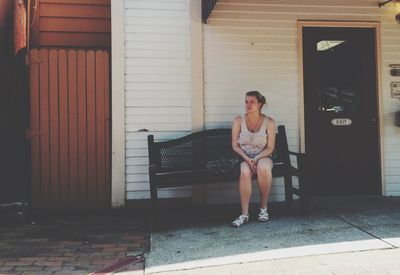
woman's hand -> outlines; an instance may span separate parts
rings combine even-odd
[[[256,173],[257,165],[257,161],[254,159],[247,158],[246,162],[248,163],[251,169],[253,174]]]

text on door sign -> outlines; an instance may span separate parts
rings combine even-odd
[[[350,126],[352,124],[352,120],[348,118],[335,118],[337,119],[332,119],[331,121],[332,125],[337,126]]]

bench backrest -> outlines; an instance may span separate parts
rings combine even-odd
[[[231,144],[231,129],[212,129],[190,134],[174,140],[159,142],[154,142],[154,136],[149,134],[148,138],[149,160],[150,164],[156,165],[159,171],[168,171],[187,170],[195,168],[204,169],[208,161],[218,159],[232,151]],[[277,132],[275,150],[273,154],[273,159],[275,163],[289,163],[288,147],[284,125],[280,125]]]
[[[278,129],[276,136],[275,148],[274,152],[272,156],[274,163],[284,163],[290,165],[290,161],[288,144],[287,139],[285,128],[282,124],[277,127]]]

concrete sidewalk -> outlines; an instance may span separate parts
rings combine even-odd
[[[400,199],[387,197],[343,197],[314,199],[309,216],[298,216],[282,211],[282,205],[276,204],[271,205],[271,221],[264,224],[254,222],[237,229],[232,229],[228,227],[232,210],[209,209],[206,213],[189,211],[190,215],[186,215],[184,210],[173,213],[164,213],[164,228],[151,236],[151,251],[146,258],[146,274],[169,272],[187,270],[201,270],[212,267],[220,270],[219,266],[225,266],[229,271],[231,266],[239,264],[246,266],[254,262],[263,262],[267,264],[278,259],[295,258],[306,256],[314,257],[321,255],[349,252],[358,254],[362,251],[383,251],[390,250],[396,251],[400,244]],[[241,273],[233,272],[233,274],[257,274],[255,273]],[[392,257],[398,257],[395,252]],[[179,220],[185,220],[184,224]],[[243,266],[242,271],[247,270]]]
[[[304,217],[286,211],[283,203],[271,204],[271,221],[265,224],[252,223],[237,229],[227,227],[239,208],[222,205],[196,208],[179,206],[165,211],[163,220],[168,222],[157,239],[157,235],[152,234],[152,250],[149,254],[149,233],[148,220],[145,213],[132,215],[141,211],[130,209],[120,212],[113,212],[101,215],[26,220],[18,224],[0,220],[0,274],[109,274],[116,273],[137,275],[146,273],[173,274],[348,274],[400,274],[400,198],[382,197],[364,197],[360,198],[332,198],[314,199],[311,215]],[[232,244],[237,244],[237,250],[223,250]],[[173,265],[163,269],[163,265],[168,264],[165,259],[170,260]],[[134,257],[145,253],[145,260]],[[192,266],[187,265],[192,260]],[[261,242],[259,236],[263,237]]]
[[[322,255],[298,257],[282,259],[260,261],[256,262],[234,264],[211,267],[197,268],[186,270],[171,271],[156,273],[162,275],[170,274],[179,275],[257,275],[261,274],[276,275],[351,275],[357,274],[361,275],[396,275],[400,274],[400,249],[387,249],[345,253],[328,254]]]

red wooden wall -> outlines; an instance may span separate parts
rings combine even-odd
[[[56,47],[69,47],[101,49],[109,49],[111,46],[111,0],[30,0],[36,6],[35,10],[32,6],[32,15],[31,44],[31,48]]]
[[[31,124],[30,135],[31,143],[32,191],[32,205],[35,210],[48,211],[61,211],[101,209],[110,207],[110,193],[111,189],[110,166],[110,59],[108,51],[61,50],[33,49],[30,53],[30,102]]]

